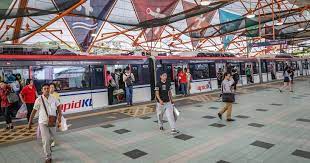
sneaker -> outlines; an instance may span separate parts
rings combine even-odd
[[[279,91],[281,94],[283,92],[280,88]]]
[[[177,134],[181,132],[175,129],[174,128],[171,132],[171,134]]]
[[[6,130],[9,130],[11,128],[8,126],[7,125]]]
[[[229,118],[229,119],[226,120],[228,121],[235,121],[235,119],[233,119]]]
[[[218,113],[218,117],[222,120],[222,114]]]
[[[162,127],[160,127],[160,130],[163,131],[165,129]]]
[[[13,124],[11,127],[10,125],[10,129],[13,130],[14,128]]]
[[[55,142],[54,140],[51,144],[51,147],[55,147]]]

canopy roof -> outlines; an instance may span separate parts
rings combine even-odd
[[[111,53],[127,51],[170,52],[199,51],[221,51],[245,54],[250,51],[252,55],[257,55],[275,50],[284,49],[290,44],[302,43],[303,47],[310,36],[309,25],[310,13],[309,15],[310,4],[305,0],[204,0],[211,4],[205,5],[199,0],[69,0],[1,0],[0,5],[0,42],[18,44],[52,44],[89,53]],[[271,40],[286,40],[285,45],[262,47],[246,46],[258,42],[265,42]],[[256,17],[248,17],[254,14]]]

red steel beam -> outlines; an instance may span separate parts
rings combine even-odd
[[[20,34],[21,32],[21,27],[23,22],[23,18],[22,16],[17,18],[16,19],[14,31],[13,36],[12,40],[13,38],[13,44],[17,44],[19,41]],[[26,9],[28,2],[28,0],[20,0],[18,11],[18,13],[21,13],[26,12],[27,9]]]
[[[79,6],[85,2],[87,0],[79,0],[81,1],[77,3],[68,9],[57,16],[50,21],[39,28],[35,31],[30,34],[24,39],[20,42],[22,44],[23,43],[32,37],[36,34],[39,33],[47,27],[63,17]]]

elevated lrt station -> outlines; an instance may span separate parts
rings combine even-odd
[[[310,50],[310,4],[309,0],[69,0],[0,0],[0,163],[70,162],[101,163],[128,163],[132,162],[147,163],[185,163],[310,163]]]

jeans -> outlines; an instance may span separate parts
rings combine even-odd
[[[187,93],[187,83],[180,83],[181,90],[181,94],[186,95]]]
[[[131,86],[127,87],[126,88],[126,100],[128,105],[132,105],[133,102],[132,101],[133,96],[132,98],[133,95],[133,87]]]
[[[29,119],[34,106],[34,103],[26,103],[27,109],[27,120],[29,123]]]

